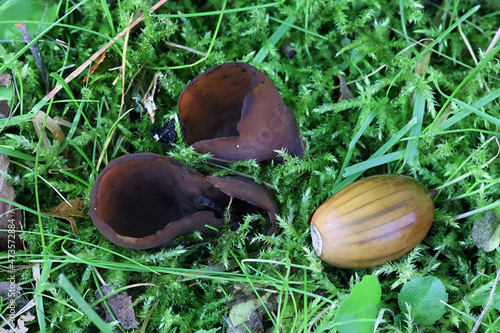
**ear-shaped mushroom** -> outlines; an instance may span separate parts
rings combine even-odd
[[[125,248],[144,249],[170,244],[175,237],[198,230],[204,233],[214,231],[207,226],[219,228],[223,226],[223,213],[230,200],[229,195],[244,200],[246,204],[266,210],[270,207],[269,201],[273,201],[271,194],[263,187],[252,182],[228,185],[221,191],[203,175],[174,159],[160,155],[148,153],[125,155],[110,162],[97,178],[91,193],[90,212],[94,225],[110,241]],[[263,196],[255,201],[252,195],[238,192],[237,195],[232,195],[230,188],[237,185],[242,186],[249,193],[259,193]],[[267,214],[272,215],[271,222],[274,226],[276,222],[274,214],[278,211],[274,209]],[[276,230],[272,226],[270,231]]]
[[[248,160],[253,159],[258,161],[279,160],[275,150],[286,149],[291,156],[303,156],[304,148],[293,112],[285,105],[281,96],[275,86],[267,76],[254,67],[245,63],[226,63],[209,69],[192,80],[181,93],[178,102],[178,106],[184,132],[187,143],[193,146],[195,150],[201,153],[210,152],[217,158],[230,161]]]

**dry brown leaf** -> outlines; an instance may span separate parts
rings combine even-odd
[[[29,303],[28,299],[22,294],[22,288],[18,284],[11,282],[0,282],[0,295],[4,300],[4,305],[6,300],[14,300],[15,304],[15,311],[17,312]]]
[[[25,322],[33,321],[35,318],[29,311],[24,315],[19,315],[19,311],[25,307],[29,302],[27,298],[22,293],[22,288],[15,283],[11,282],[0,282],[0,295],[4,300],[4,305],[7,302],[9,308],[4,314],[13,319],[9,320],[12,326],[16,327],[16,330],[11,329],[7,330],[3,328],[0,328],[0,333],[5,332],[11,333],[18,332],[28,332],[28,328],[25,327]],[[9,306],[13,301],[15,305],[12,313]],[[17,323],[13,320],[18,316]]]
[[[7,100],[0,100],[0,119],[6,118],[9,116],[10,112],[10,108]]]
[[[9,74],[5,72],[1,72],[3,73],[0,73],[0,86],[7,88],[9,88],[10,85],[12,81],[12,76]]]
[[[86,83],[89,77],[90,77],[103,61],[106,56],[107,49],[106,51],[105,49],[104,53],[102,53],[92,66],[90,70],[90,72],[88,76],[84,77],[83,82]]]
[[[10,231],[0,232],[0,250],[14,249],[21,244],[18,234],[13,230],[21,230],[21,210],[18,209],[10,204],[0,200],[0,229],[7,229]],[[10,162],[8,156],[0,153],[0,197],[14,202],[15,194],[13,186],[5,181],[2,172],[7,172],[8,167]]]
[[[65,142],[66,138],[64,134],[57,121],[50,117],[51,116],[46,116],[45,112],[42,111],[38,111],[32,120],[35,130],[39,138],[42,137],[42,145],[46,148],[50,148],[51,145],[45,131],[41,131],[44,129],[44,124],[47,129],[54,135],[54,137],[61,145]],[[66,158],[69,150],[69,146],[66,146],[61,154]]]
[[[35,320],[35,317],[29,313],[25,315],[21,315],[17,321],[18,326],[17,331],[17,332],[21,333],[25,333],[28,332],[28,328],[25,326],[25,322],[27,322]]]
[[[272,312],[276,311],[278,307],[277,300],[277,293],[265,292],[259,292],[260,300],[257,296],[252,288],[244,286],[233,286],[233,292],[234,298],[230,305],[229,316],[226,320],[229,324],[228,333],[239,333],[248,332],[247,328],[254,333],[265,333],[265,328],[263,322],[267,313],[265,308],[266,306],[268,312]]]
[[[343,76],[337,74],[339,78],[340,82],[340,89],[341,95],[338,101],[339,102],[343,100],[352,99],[354,98],[354,96],[350,91]]]
[[[125,329],[137,328],[139,324],[135,319],[135,315],[130,296],[125,292],[124,292],[111,296],[105,300],[118,321],[120,322],[121,326]],[[105,304],[101,301],[101,305],[106,315],[105,319],[108,323],[114,321]],[[112,287],[106,285],[101,287],[104,296],[109,294],[113,291]],[[102,297],[99,290],[95,290],[95,296],[98,300]]]
[[[80,198],[76,198],[61,202],[59,205],[53,208],[50,211],[43,213],[49,216],[66,220],[71,224],[72,229],[75,234],[78,234],[78,230],[75,221],[73,217],[88,218],[86,212],[86,208],[82,199]]]
[[[471,235],[474,242],[477,247],[487,252],[490,252],[496,249],[500,244],[500,219],[493,209],[485,213],[484,217],[475,221],[474,222]]]
[[[55,138],[60,144],[64,143],[65,139],[66,139],[64,134],[59,125],[54,119],[49,116],[46,116],[45,112],[41,111],[38,111],[32,120],[38,137],[43,136],[42,142],[47,149],[51,146],[45,133],[42,133],[43,124],[45,123],[45,127],[53,134]]]
[[[148,113],[150,118],[151,123],[154,124],[155,122],[155,116],[157,108],[155,103],[154,101],[154,97],[157,90],[157,86],[159,83],[159,79],[163,75],[159,72],[157,72],[154,77],[143,99],[140,101]]]
[[[16,329],[9,329],[9,330],[2,328],[0,328],[0,333],[27,333],[29,329],[25,326],[25,322],[29,322],[35,320],[36,318],[30,313],[25,314],[27,315],[21,315],[17,320],[17,327],[14,328]]]
[[[151,123],[154,124],[155,120],[155,116],[157,108],[155,103],[154,100],[154,93],[150,95],[149,95],[144,98],[142,102],[143,102],[144,107],[148,113],[150,118]]]

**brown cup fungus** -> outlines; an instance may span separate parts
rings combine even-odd
[[[181,93],[178,102],[178,107],[186,141],[199,153],[212,153],[215,158],[230,161],[235,161],[255,159],[257,162],[275,160],[281,160],[275,150],[285,149],[291,156],[303,157],[304,149],[293,111],[285,105],[279,92],[269,78],[256,68],[246,63],[226,63],[208,69],[190,82]]]
[[[104,237],[116,244],[126,248],[143,249],[172,244],[173,238],[198,230],[204,233],[214,232],[213,228],[220,229],[224,223],[224,211],[231,201],[231,217],[263,210],[267,211],[271,224],[268,234],[276,231],[276,219],[277,207],[271,192],[264,187],[249,180],[238,177],[207,177],[176,160],[165,156],[147,153],[125,155],[110,162],[97,178],[91,193],[90,212],[94,224]]]

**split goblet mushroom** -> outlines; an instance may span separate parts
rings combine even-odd
[[[229,204],[231,197],[235,199],[231,206],[237,213],[245,214],[259,209],[267,211],[271,225],[267,233],[271,234],[276,231],[276,214],[278,210],[272,193],[264,187],[242,177],[207,177],[176,160],[165,156],[147,153],[125,155],[110,162],[97,178],[91,193],[90,212],[93,222],[103,236],[112,242],[125,248],[144,249],[171,244],[174,238],[197,230],[207,233],[222,227],[224,210]]]
[[[226,63],[212,67],[192,80],[181,93],[178,102],[179,111],[185,138],[188,144],[192,145],[197,152],[204,153],[209,152],[213,154],[215,158],[233,162],[254,159],[258,162],[274,160],[281,160],[275,150],[285,149],[291,156],[303,157],[304,149],[293,111],[286,105],[277,89],[270,79],[255,67],[245,63]]]

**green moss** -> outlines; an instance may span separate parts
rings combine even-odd
[[[385,313],[379,331],[470,331],[485,303],[469,304],[466,295],[489,293],[500,259],[500,251],[485,252],[476,248],[471,238],[472,223],[480,214],[457,220],[457,216],[499,202],[499,165],[496,159],[499,113],[497,101],[476,107],[493,118],[473,113],[453,124],[437,125],[438,120],[450,119],[464,109],[449,96],[471,105],[498,89],[500,66],[498,55],[480,67],[477,74],[461,85],[477,66],[463,40],[466,35],[478,62],[482,61],[499,24],[493,13],[499,10],[497,2],[489,0],[451,32],[444,32],[476,5],[476,1],[442,1],[439,7],[432,2],[405,0],[395,2],[328,0],[301,0],[278,3],[263,0],[250,3],[243,1],[229,1],[219,27],[218,20],[223,1],[195,1],[167,2],[129,33],[126,53],[125,90],[130,86],[122,104],[122,78],[119,70],[109,71],[122,65],[124,37],[108,50],[105,58],[86,83],[81,82],[88,70],[68,84],[75,100],[64,89],[56,95],[54,104],[44,104],[42,111],[72,123],[78,113],[81,120],[71,128],[61,127],[71,138],[66,156],[47,130],[52,147],[40,147],[31,121],[0,122],[0,146],[16,150],[4,178],[15,186],[17,203],[33,210],[47,211],[62,201],[58,193],[68,199],[82,198],[88,206],[90,188],[96,176],[93,170],[102,154],[99,172],[111,159],[131,152],[151,152],[169,155],[206,174],[221,175],[242,174],[274,188],[280,208],[278,235],[265,236],[267,226],[263,215],[246,216],[239,231],[222,230],[216,238],[202,238],[198,233],[182,238],[174,248],[133,251],[114,246],[98,233],[89,219],[77,218],[78,235],[74,235],[68,223],[26,212],[24,216],[26,249],[17,249],[15,277],[31,298],[36,284],[31,269],[38,262],[43,274],[39,284],[45,315],[31,325],[33,330],[60,331],[94,331],[93,323],[75,309],[79,308],[57,285],[57,276],[62,272],[91,305],[97,285],[92,273],[95,266],[105,282],[117,288],[144,283],[150,284],[126,290],[133,296],[136,315],[141,324],[150,315],[147,330],[192,332],[226,327],[233,285],[251,285],[281,292],[279,322],[265,314],[266,325],[281,325],[283,332],[305,331],[313,323],[313,331],[330,330],[338,306],[365,274],[376,273],[381,283],[384,305],[396,313],[395,319]],[[250,160],[223,167],[209,163],[209,155],[198,155],[180,138],[167,149],[152,138],[150,127],[159,127],[176,118],[178,96],[188,82],[208,67],[228,61],[249,61],[269,76],[295,114],[307,149],[303,160],[284,155],[284,164],[260,165]],[[346,168],[366,161],[362,176],[391,172],[411,175],[433,190],[463,175],[467,176],[437,191],[435,223],[421,245],[402,258],[379,267],[355,271],[332,268],[315,256],[310,240],[309,221],[311,213],[340,187]],[[65,25],[53,26],[39,44],[49,74],[57,72],[65,78],[77,66],[130,24],[131,16],[146,11],[153,1],[88,1],[62,21]],[[420,326],[400,311],[396,301],[401,287],[414,277],[432,275],[444,282],[452,305],[433,327]],[[30,113],[46,92],[30,51],[15,57],[25,44],[17,41],[0,45],[1,65],[16,78],[15,118]],[[390,141],[413,117],[417,86],[425,105],[417,155],[405,161],[404,152],[412,140],[407,132],[400,140]],[[154,125],[136,102],[146,95],[156,73],[161,87],[154,97],[157,108]],[[414,72],[418,54],[425,48],[416,41],[438,38],[424,76]],[[372,163],[371,157],[388,142],[387,154],[400,152],[399,157],[382,164]],[[343,75],[356,99],[338,101],[340,94],[338,74]],[[288,17],[294,24],[276,44],[268,39]],[[202,268],[221,263],[234,268],[201,278]],[[482,323],[498,329],[495,308],[489,309]],[[284,42],[297,49],[297,57],[289,60],[280,50]],[[270,50],[262,62],[251,62],[263,46]],[[105,142],[120,114],[126,116],[119,122],[106,149]],[[210,55],[204,56],[174,46],[173,42]],[[69,3],[60,2],[59,17],[68,12]],[[179,276],[194,275],[198,278],[181,282]],[[0,275],[4,282],[12,273],[3,271]],[[69,48],[54,43],[56,38],[67,43]],[[60,172],[62,168],[85,182]],[[7,264],[8,253],[2,253],[2,263]],[[58,83],[51,77],[50,89]]]

